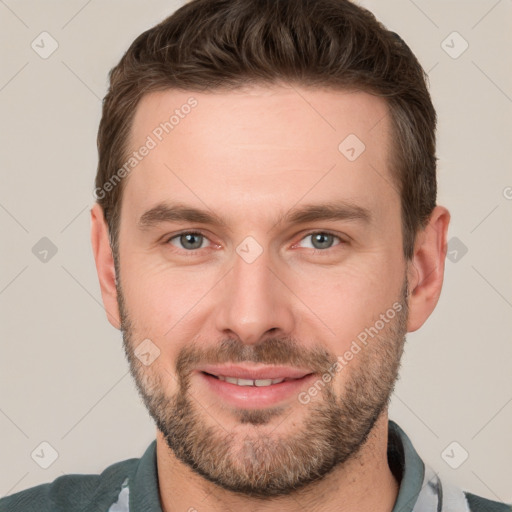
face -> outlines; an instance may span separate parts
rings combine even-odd
[[[205,478],[225,488],[253,496],[284,495],[322,477],[357,454],[387,404],[397,376],[407,325],[407,274],[402,252],[400,199],[389,170],[390,121],[385,101],[365,93],[293,88],[283,85],[204,94],[169,91],[147,94],[137,108],[129,145],[134,152],[144,145],[150,148],[125,179],[120,224],[117,294],[126,353],[141,396],[174,455]],[[175,113],[171,128],[163,124]]]

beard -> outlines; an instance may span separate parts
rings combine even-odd
[[[144,366],[134,353],[138,339],[118,283],[118,299],[125,352],[139,393],[146,407],[176,458],[207,480],[229,491],[260,499],[289,495],[323,478],[350,459],[355,457],[366,442],[379,417],[388,406],[397,378],[407,330],[408,306],[407,280],[405,278],[398,302],[402,307],[391,320],[354,355],[354,360],[338,371],[347,372],[342,391],[335,392],[336,375],[327,383],[321,378],[338,360],[337,355],[318,345],[309,350],[292,338],[267,338],[258,345],[247,345],[236,339],[225,339],[212,348],[199,347],[193,342],[184,344],[178,353],[175,365],[177,389],[170,397],[165,392],[171,374],[158,359],[150,366]],[[217,418],[201,404],[201,398],[193,394],[190,388],[190,379],[194,369],[203,364],[250,362],[308,368],[317,375],[321,386],[316,399],[306,404],[298,400],[292,407],[280,406],[258,409],[226,409],[221,403],[219,410],[237,419],[236,428],[228,429],[222,425],[222,417]],[[299,422],[294,418],[285,436],[274,431],[300,408],[306,408]],[[275,428],[269,427],[272,420],[276,422]]]

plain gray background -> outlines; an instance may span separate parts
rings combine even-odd
[[[138,34],[154,25],[182,4],[176,1],[116,1],[112,0],[32,1],[0,0],[0,149],[1,161],[0,222],[3,230],[0,284],[1,337],[0,452],[2,456],[0,495],[10,494],[68,473],[99,473],[112,462],[141,455],[154,436],[154,427],[132,384],[123,352],[121,336],[106,320],[89,241],[89,216],[97,158],[95,143],[102,98],[106,92],[107,74]],[[444,290],[436,310],[421,330],[409,336],[390,415],[409,435],[422,458],[444,477],[484,497],[512,502],[512,267],[512,210],[511,135],[512,79],[510,71],[512,0],[444,1],[408,0],[362,1],[387,27],[399,33],[417,55],[430,78],[431,91],[438,114],[439,203],[448,207],[452,215]],[[39,467],[52,461],[52,448],[59,455],[47,469]],[[59,47],[45,59],[53,44]]]

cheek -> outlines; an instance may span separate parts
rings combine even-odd
[[[326,328],[326,341],[330,340],[331,349],[338,354],[345,352],[357,335],[374,324],[379,315],[389,309],[397,298],[401,283],[400,273],[392,268],[386,266],[386,271],[381,271],[382,266],[376,262],[363,268],[355,266],[347,265],[340,269],[328,268],[310,270],[294,282],[292,288],[296,294],[307,307],[308,315],[311,325],[323,324]]]
[[[216,279],[215,271],[193,267],[172,268],[166,263],[157,264],[144,262],[144,258],[140,259],[133,257],[125,259],[122,271],[122,283],[124,299],[134,325],[140,333],[146,333],[147,337],[161,338],[165,336],[171,336],[172,331],[178,330],[183,326],[182,321],[189,321],[193,318],[195,309],[200,307],[200,302],[205,293],[215,285]],[[130,267],[137,270],[130,271]]]

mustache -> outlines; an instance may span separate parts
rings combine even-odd
[[[185,376],[200,365],[209,364],[242,363],[246,362],[259,363],[270,365],[283,365],[310,369],[314,373],[322,373],[328,370],[337,360],[337,355],[318,345],[311,348],[307,348],[291,338],[269,338],[257,345],[247,345],[237,339],[228,338],[222,340],[218,345],[207,347],[199,346],[194,342],[184,347],[179,351],[176,361],[176,373],[181,376]]]

